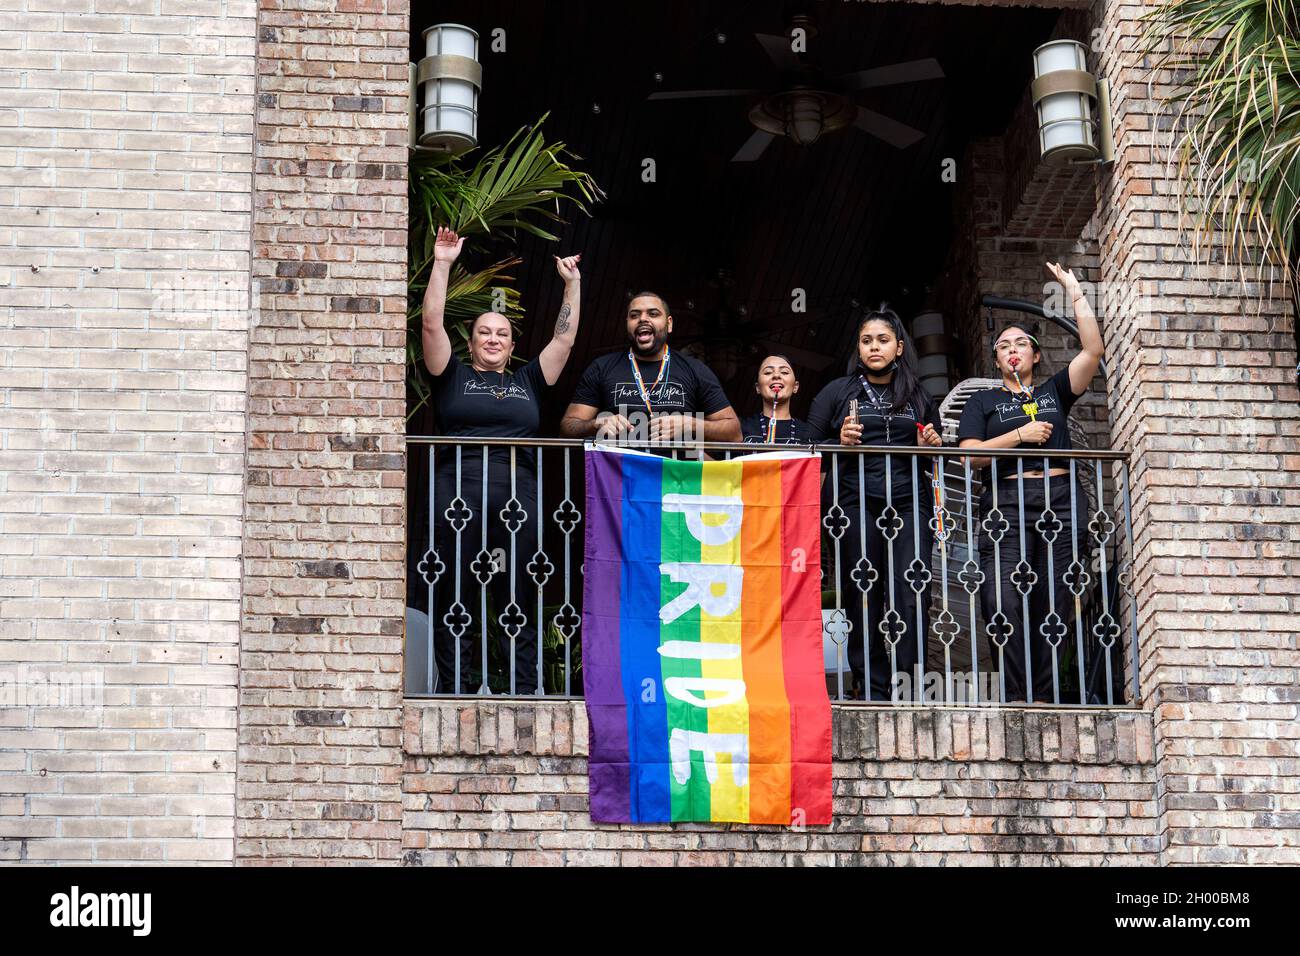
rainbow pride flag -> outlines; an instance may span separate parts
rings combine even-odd
[[[823,669],[820,602],[819,455],[768,452],[719,462],[676,461],[636,452],[589,446],[586,452],[586,540],[583,625],[583,670],[590,729],[589,771],[592,820],[600,822],[722,821],[790,825],[831,823],[831,720]]]

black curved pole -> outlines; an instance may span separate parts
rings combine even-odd
[[[1048,314],[1041,305],[1027,301],[1011,299],[990,295],[982,295],[981,304],[987,309],[999,309],[1019,312],[1036,316],[1052,323],[1065,330],[1078,340],[1079,336],[1077,325],[1065,318]],[[1103,375],[1108,377],[1106,361],[1102,359],[1100,363],[1100,369]]]

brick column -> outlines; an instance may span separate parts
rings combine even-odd
[[[250,398],[237,805],[237,859],[241,862],[397,861],[401,836],[401,663],[405,583],[404,534],[404,360],[406,296],[408,3],[404,0],[260,0],[253,274],[260,290],[260,317],[250,341]]]
[[[1253,279],[1243,286],[1236,266],[1194,264],[1179,234],[1173,181],[1166,179],[1167,117],[1158,116],[1169,76],[1152,76],[1137,48],[1141,17],[1151,5],[1099,0],[1094,7],[1100,74],[1111,79],[1118,156],[1099,194],[1099,237],[1104,281],[1151,293],[1150,308],[1114,314],[1107,332],[1108,359],[1122,370],[1109,384],[1116,443],[1133,451],[1142,691],[1155,723],[1164,863],[1300,863],[1294,832],[1300,819],[1300,762],[1295,758],[1300,673],[1297,559],[1300,555],[1300,455],[1296,451],[1300,427],[1291,348],[1292,307],[1283,288]]]

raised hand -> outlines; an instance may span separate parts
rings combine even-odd
[[[1064,267],[1057,263],[1049,262],[1045,263],[1047,269],[1062,286],[1071,298],[1082,292],[1079,281],[1070,269]]]
[[[459,255],[463,245],[464,239],[448,228],[440,226],[437,231],[433,252],[434,262],[453,263]]]
[[[580,280],[580,272],[578,267],[581,259],[581,254],[574,255],[562,258],[557,256],[555,257],[557,272],[566,284],[571,282]]]

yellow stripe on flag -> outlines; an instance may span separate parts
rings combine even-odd
[[[748,821],[750,785],[736,787],[730,755],[719,754],[717,780],[710,787],[711,815],[714,820]],[[704,462],[702,472],[701,495],[742,498],[742,464],[737,462]],[[708,733],[749,735],[749,713],[747,700],[708,709]],[[734,613],[722,618],[713,617],[701,611],[700,637],[702,642],[740,645],[743,602]],[[723,545],[701,545],[701,564],[738,566],[742,565],[741,538],[739,534]],[[742,658],[739,654],[732,658],[701,661],[702,677],[743,680]]]

